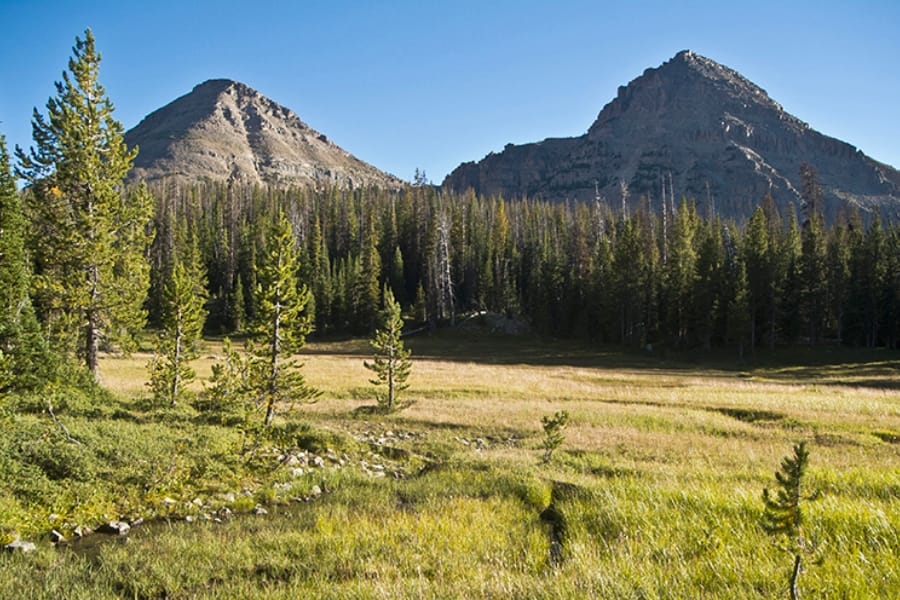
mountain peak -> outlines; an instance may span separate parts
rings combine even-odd
[[[130,178],[151,180],[169,177],[283,186],[290,185],[335,186],[343,188],[370,187],[398,188],[402,182],[356,158],[307,125],[291,110],[271,100],[246,84],[228,79],[210,79],[194,87],[192,91],[152,113],[126,134],[126,142],[131,146],[137,145],[140,149]]]
[[[552,200],[593,200],[598,191],[612,202],[621,198],[620,184],[625,182],[631,203],[649,202],[659,208],[663,180],[668,182],[666,196],[693,197],[709,211],[713,206],[727,216],[742,218],[769,193],[784,212],[799,202],[799,167],[804,161],[816,167],[826,201],[826,217],[833,217],[844,203],[895,215],[900,207],[900,172],[872,160],[847,143],[820,134],[786,111],[761,88],[734,70],[691,50],[683,50],[656,68],[649,68],[617,92],[615,98],[605,105],[585,135],[514,146],[475,163],[464,163],[448,176],[443,184],[458,191],[471,187],[484,195],[501,194],[506,197],[528,196]]]

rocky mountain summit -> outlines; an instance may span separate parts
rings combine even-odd
[[[745,217],[770,192],[782,212],[791,204],[800,210],[800,166],[805,162],[817,169],[826,218],[833,218],[843,205],[851,205],[895,219],[900,217],[900,171],[871,159],[851,145],[813,130],[808,124],[784,111],[765,91],[731,69],[688,50],[680,52],[659,67],[649,69],[626,86],[604,107],[585,135],[575,138],[560,138],[522,145],[507,145],[503,151],[459,166],[443,182],[445,188],[461,191],[470,188],[483,195],[500,194],[508,198],[525,196],[553,200],[593,200],[597,192],[615,207],[625,198],[631,206],[647,198],[658,209],[662,197],[694,197],[700,209],[738,218]]]
[[[126,143],[140,148],[130,176],[132,180],[154,180],[170,176],[191,181],[206,180],[232,183],[352,188],[367,187],[398,188],[402,182],[353,156],[304,123],[295,113],[241,83],[225,79],[214,79],[200,84],[189,93],[150,114],[125,135]]]

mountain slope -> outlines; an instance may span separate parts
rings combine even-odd
[[[402,184],[399,180],[354,157],[302,122],[296,114],[241,83],[220,79],[203,82],[185,95],[150,114],[125,135],[129,146],[138,145],[140,150],[130,177],[134,180],[176,177],[191,180],[202,179],[232,183],[283,185],[332,185],[344,188],[369,186],[395,188]]]
[[[584,136],[508,147],[477,162],[463,163],[445,179],[443,186],[460,191],[470,187],[483,194],[502,194],[507,197],[527,196],[553,200],[593,200],[597,189],[610,203],[620,202],[623,181],[632,206],[646,196],[658,207],[664,183],[676,196],[694,197],[703,206],[728,216],[743,218],[769,192],[783,211],[790,203],[799,208],[800,166],[804,161],[817,168],[826,215],[832,218],[843,205],[850,204],[895,218],[900,216],[900,172],[876,161],[847,143],[818,133],[805,123],[784,111],[766,92],[735,71],[690,51],[683,51],[656,69],[649,69],[626,86],[619,88],[616,98],[607,104]]]

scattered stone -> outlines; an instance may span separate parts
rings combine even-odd
[[[126,521],[111,521],[100,526],[97,530],[100,533],[116,535],[125,535],[130,531],[131,527]]]
[[[191,501],[191,505],[192,504],[199,507],[204,505],[202,498],[196,497]]]
[[[173,506],[178,503],[177,502],[177,501],[169,497],[164,497],[161,501],[163,505],[168,506]]]
[[[195,517],[192,515],[187,515],[184,517],[184,521],[188,523],[192,523],[195,521]]]
[[[231,504],[235,502],[236,501],[236,497],[234,493],[230,492],[226,493],[223,497],[224,502]]]
[[[310,491],[310,495],[313,497],[318,497],[322,495],[322,489],[317,485],[313,485]]]
[[[290,455],[283,463],[288,467],[296,467],[297,465],[301,464],[301,460],[295,455]]]
[[[291,473],[293,477],[300,477],[304,475],[304,471],[303,468],[297,467],[293,469],[292,469]]]
[[[211,521],[217,524],[221,524],[225,522],[221,519],[217,517],[214,517]]]
[[[137,527],[143,524],[145,520],[141,517],[137,517],[139,518],[134,519],[129,522],[132,528]]]
[[[51,543],[55,544],[59,544],[65,542],[65,537],[61,533],[54,529],[50,533],[49,535]]]
[[[323,458],[319,456],[315,456],[312,460],[312,466],[319,468],[325,467],[324,466],[324,460]]]
[[[94,532],[89,528],[84,526],[78,525],[73,529],[73,533],[76,537],[81,538],[89,535]]]
[[[231,509],[225,506],[224,506],[220,508],[216,512],[217,515],[222,518],[226,518],[231,517],[232,513]]]
[[[253,509],[253,513],[256,515],[267,515],[268,511],[262,506],[258,505]]]
[[[26,541],[16,540],[4,546],[4,549],[9,552],[16,552],[27,553],[35,551],[36,547],[34,543]]]

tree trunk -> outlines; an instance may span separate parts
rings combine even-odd
[[[275,309],[273,333],[271,341],[271,355],[270,370],[268,386],[268,394],[266,414],[264,423],[265,427],[269,427],[274,417],[276,396],[277,396],[278,364],[278,357],[280,350],[280,303],[276,302]]]
[[[799,600],[800,596],[798,581],[801,568],[801,555],[797,553],[794,557],[794,564],[790,580],[790,594],[791,600]]]
[[[177,318],[179,319],[179,324],[176,329],[174,342],[173,371],[172,383],[170,392],[171,394],[171,406],[176,406],[177,399],[179,388],[180,369],[181,357],[182,334],[180,321],[181,319],[180,313]]]
[[[85,332],[85,363],[91,374],[95,382],[99,382],[99,365],[98,361],[99,345],[99,329],[97,325],[97,318],[93,310],[89,310],[87,317],[87,324]]]

